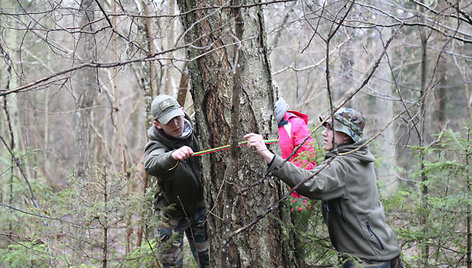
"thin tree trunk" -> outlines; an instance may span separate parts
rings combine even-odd
[[[185,63],[182,69],[183,69],[180,80],[177,95],[177,100],[179,104],[180,104],[183,108],[186,100],[188,90],[188,86],[189,78],[187,72],[186,74],[187,65],[189,64]]]
[[[165,72],[165,79],[163,84],[163,88],[160,89],[164,94],[173,95],[176,93],[176,89],[175,78],[173,73],[174,67],[173,69],[174,63],[171,61],[174,57],[175,53],[172,51],[166,55],[171,59],[165,62],[167,62],[163,69]],[[164,39],[165,44],[166,44],[164,49],[171,49],[173,46],[174,48],[175,36],[174,34],[176,29],[175,24],[175,18],[168,18],[164,24],[166,27],[166,35]],[[176,14],[176,0],[167,0],[168,4],[168,12],[171,14]]]
[[[11,105],[8,100],[9,99],[17,98],[17,96],[7,96],[9,95],[3,97],[3,105],[5,116],[6,122],[5,127],[8,132],[9,145],[12,151],[16,150],[16,146],[14,130],[14,125],[12,115],[8,107],[16,107],[16,105]],[[13,74],[14,63],[7,51],[3,49],[2,44],[0,44],[0,52],[6,64],[6,79],[5,90],[7,91],[16,85],[15,78]],[[13,189],[13,184],[15,176],[14,170],[15,162],[14,158],[12,156],[10,159],[9,177],[8,181],[7,204],[13,206],[13,198],[14,194]],[[9,217],[8,224],[8,238],[7,245],[9,245],[12,240],[13,228],[12,220]],[[16,40],[15,36],[12,37],[8,35],[7,42],[10,40]],[[13,31],[13,35],[15,35]],[[5,151],[4,149],[1,150]]]
[[[426,90],[427,64],[427,49],[428,39],[424,30],[420,30],[421,42],[421,48],[422,56],[421,54],[420,77],[420,100],[421,104],[420,111],[420,123],[419,144],[420,147],[424,145],[425,132],[426,112],[426,98],[427,94]],[[428,267],[429,252],[429,248],[427,235],[428,231],[428,221],[427,202],[428,188],[426,184],[421,184],[422,199],[423,207],[423,214],[421,217],[420,222],[423,228],[422,254],[423,267]],[[424,173],[424,167],[425,155],[422,151],[420,154],[420,175],[419,180],[423,183],[427,181],[427,177]]]
[[[137,236],[136,247],[141,247],[143,239],[144,231],[146,228],[146,227],[145,223],[141,223],[138,228],[136,236]],[[139,172],[144,175],[143,176],[142,193],[144,197],[146,193],[146,189],[148,182],[148,174],[143,169],[143,172]],[[144,217],[144,215],[140,215],[140,219],[142,220]],[[142,222],[141,221],[137,221],[140,222]]]
[[[466,61],[463,57],[460,62],[461,66],[457,60],[457,57],[454,57],[454,63],[456,67],[460,73],[464,88],[465,94],[465,98],[467,109],[467,113],[470,121],[472,121],[472,99],[466,74],[467,70],[467,66]],[[460,55],[464,55],[464,47],[463,48],[462,46]]]
[[[345,93],[346,89],[351,88],[354,80],[353,77],[354,73],[353,70],[353,66],[355,63],[356,54],[355,56],[353,49],[354,44],[352,42],[350,38],[349,39],[340,51],[340,57],[341,63],[340,61],[341,67],[340,65],[341,76],[339,90],[335,90],[333,95],[335,103],[340,101],[343,97]],[[344,30],[349,38],[354,34],[354,29],[348,28],[348,27]],[[366,42],[366,45],[372,44],[372,42]],[[346,105],[352,105],[351,100]]]
[[[157,74],[154,64],[151,64],[151,62],[144,62],[143,65],[142,72],[143,72],[139,82],[144,92],[144,96],[146,111],[147,118],[146,123],[146,129],[150,127],[152,124],[153,119],[150,112],[151,104],[154,97],[159,94],[159,87],[156,82],[159,78],[156,78]],[[153,35],[152,20],[146,17],[143,21],[144,26],[140,32],[141,39],[148,51],[148,54],[152,55],[156,52],[153,43]],[[148,4],[143,0],[141,0],[144,14],[148,16],[151,14],[148,8]]]
[[[91,117],[93,105],[96,97],[99,91],[97,70],[92,68],[84,68],[77,71],[74,76],[76,97],[77,116],[77,120],[75,132],[76,136],[77,159],[76,172],[77,177],[83,180],[87,179],[89,175],[90,164]],[[82,0],[80,7],[80,16],[81,14],[80,24],[82,31],[79,37],[76,54],[78,59],[76,63],[81,63],[93,61],[97,59],[96,41],[93,32],[92,22],[95,18],[94,11],[94,0]]]
[[[447,62],[445,56],[440,54],[440,58],[438,62],[437,71],[439,83],[438,82],[438,87],[435,91],[436,110],[435,117],[435,121],[437,121],[437,125],[435,129],[439,133],[443,128],[446,121],[446,88],[448,84],[446,80],[447,74]]]
[[[4,96],[3,105],[5,114],[6,122],[6,129],[8,129],[10,146],[11,150],[15,150],[15,139],[13,131],[12,121],[8,107],[8,102],[7,100],[8,96]],[[8,205],[13,206],[13,181],[15,176],[14,173],[14,168],[15,164],[13,156],[10,161],[9,176],[8,184],[7,203]],[[7,245],[9,245],[12,240],[13,226],[11,220],[8,220],[8,236]],[[6,69],[9,78],[7,80],[6,91],[10,88],[11,71],[11,67],[9,64]]]
[[[471,268],[472,266],[472,256],[471,249],[472,240],[471,221],[471,211],[470,206],[471,205],[467,204],[466,226],[467,232],[467,242],[466,249],[467,247],[466,258],[467,268]],[[466,166],[469,166],[469,158],[471,154],[471,144],[470,136],[471,134],[471,129],[467,127],[467,143],[468,145],[465,152]],[[470,175],[468,175],[466,179],[467,189],[470,194],[471,191],[471,186]]]
[[[14,169],[15,163],[13,157],[12,157],[10,161],[10,174],[8,184],[8,204],[13,207],[13,183],[15,175],[14,173]],[[10,146],[11,150],[15,150],[15,142],[13,132],[10,115],[9,116],[7,103],[8,104],[6,100],[7,97],[5,95],[5,101],[4,103],[5,107],[5,111],[7,119],[7,126],[9,130],[10,136]],[[8,246],[12,240],[13,229],[12,220],[8,219]]]
[[[146,131],[151,125],[152,127],[153,119],[150,111],[152,101],[155,95],[159,94],[159,87],[156,82],[160,78],[155,78],[158,76],[156,71],[154,65],[149,62],[144,62],[141,66],[139,81],[141,88],[144,93],[144,100],[146,115],[145,127]],[[144,26],[141,28],[140,35],[141,42],[144,44],[148,51],[148,54],[153,55],[155,50],[152,40],[153,40],[152,21],[150,18],[144,18],[142,22]],[[143,174],[142,181],[142,188],[141,188],[143,196],[146,194],[148,183],[149,185],[149,176],[144,170],[143,165],[140,165],[140,170],[139,174]],[[136,246],[141,247],[146,228],[146,224],[143,222],[138,228]],[[146,1],[142,0],[141,5],[143,8],[143,13],[146,15],[150,15],[150,11],[148,9],[148,4]],[[140,215],[140,219],[144,219],[144,215]]]
[[[442,58],[439,63],[439,73],[440,77],[439,82],[439,88],[437,91],[437,98],[436,98],[438,103],[437,114],[437,118],[439,125],[439,130],[440,128],[441,130],[445,123],[446,119],[446,88],[447,84],[446,79],[446,63],[444,58]]]
[[[104,166],[102,175],[103,179],[102,183],[103,187],[104,209],[104,222],[102,223],[103,229],[103,246],[102,253],[103,257],[102,262],[102,268],[106,268],[108,263],[108,234],[109,232],[108,219],[108,187],[107,168]]]

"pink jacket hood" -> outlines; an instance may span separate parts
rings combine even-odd
[[[295,116],[302,118],[304,120],[305,124],[308,124],[309,116],[303,113],[295,111],[287,111],[284,116],[284,120],[289,120],[289,119],[294,117]]]

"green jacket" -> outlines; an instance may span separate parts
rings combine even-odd
[[[157,179],[160,191],[155,198],[155,204],[159,210],[172,204],[176,209],[169,212],[173,216],[190,216],[194,214],[198,208],[204,206],[203,195],[203,188],[201,182],[201,157],[191,157],[183,161],[178,162],[171,157],[171,153],[175,150],[183,146],[189,146],[194,152],[199,151],[198,141],[193,131],[193,127],[188,116],[186,114],[185,130],[181,138],[174,138],[153,126],[148,129],[148,134],[150,141],[146,144],[145,151],[144,167],[148,174],[155,176]]]
[[[383,206],[379,200],[374,169],[374,158],[366,146],[356,152],[342,156],[335,156],[335,152],[331,151],[325,155],[325,160],[313,170],[307,170],[297,167],[288,161],[274,175],[281,179],[291,187],[311,176],[333,157],[336,157],[321,172],[297,188],[297,192],[310,198],[322,200],[322,208],[324,219],[328,227],[331,241],[333,245],[339,252],[353,255],[363,259],[383,261],[391,260],[400,254],[400,247],[391,228],[386,224]],[[362,140],[356,143],[342,145],[337,148],[338,153],[348,152],[358,147],[366,141]],[[270,171],[281,165],[284,159],[277,155],[269,167]]]

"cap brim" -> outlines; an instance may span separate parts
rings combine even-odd
[[[319,118],[320,122],[322,122],[326,119],[330,117],[329,115],[320,115]],[[328,122],[330,121],[328,120],[322,124],[325,128],[327,124],[328,124],[332,125]]]
[[[166,124],[172,119],[175,117],[180,116],[184,116],[184,111],[183,113],[182,108],[175,108],[166,112],[160,117],[156,119],[162,124]]]

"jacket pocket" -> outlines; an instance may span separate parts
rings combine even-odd
[[[371,236],[375,237],[375,239],[378,243],[378,244],[382,250],[384,250],[384,246],[381,240],[380,239],[372,229],[369,223],[369,221],[366,221],[366,226],[368,231]]]
[[[345,217],[344,216],[342,202],[339,202],[339,212],[344,223],[346,223]]]

